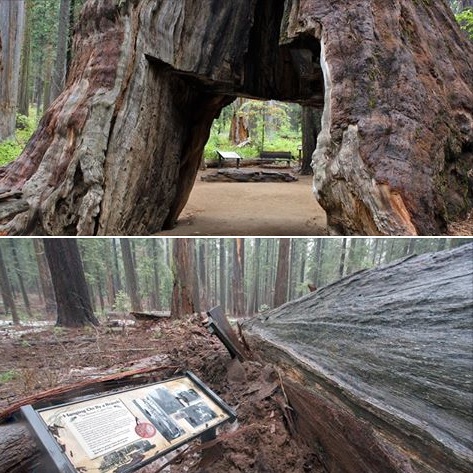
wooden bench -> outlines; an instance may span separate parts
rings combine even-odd
[[[232,159],[236,160],[236,165],[237,169],[239,168],[241,157],[238,153],[232,151],[228,152],[217,150],[218,163],[218,167],[221,168],[224,160]]]
[[[259,158],[261,164],[266,163],[273,163],[279,161],[286,161],[289,168],[292,160],[293,160],[293,156],[290,152],[280,151],[264,151],[260,153]]]

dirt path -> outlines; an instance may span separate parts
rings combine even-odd
[[[198,236],[202,235],[247,236],[313,236],[326,235],[326,218],[324,210],[317,204],[311,190],[312,176],[298,176],[299,181],[278,183],[232,182],[207,182],[200,180],[203,173],[215,172],[214,170],[200,171],[189,200],[180,217],[177,226],[172,230],[160,232],[159,236]]]

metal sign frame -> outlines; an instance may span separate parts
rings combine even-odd
[[[117,392],[108,393],[81,400],[36,410],[32,405],[21,407],[21,413],[43,453],[44,461],[39,473],[84,473],[91,471],[131,473],[197,438],[205,441],[215,437],[217,427],[226,422],[233,422],[236,418],[235,412],[196,376],[189,371],[182,376]],[[111,429],[117,429],[121,434],[113,437],[107,425],[98,423],[110,418]],[[96,426],[104,435],[102,445],[94,436]]]

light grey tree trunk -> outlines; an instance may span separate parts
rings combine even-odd
[[[53,74],[50,93],[50,100],[51,102],[55,100],[63,90],[65,83],[67,68],[67,54],[69,47],[69,33],[71,9],[71,0],[61,0],[59,13],[58,36],[56,55],[56,59]]]
[[[24,0],[0,0],[0,141],[14,135],[18,95],[20,59],[23,39],[24,25]]]

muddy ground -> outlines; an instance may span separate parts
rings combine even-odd
[[[136,369],[145,366],[163,366],[163,379],[176,373],[191,370],[228,403],[237,413],[237,422],[221,429],[217,444],[203,445],[196,440],[175,462],[161,470],[156,464],[148,466],[139,471],[149,473],[159,471],[171,473],[190,472],[261,473],[314,472],[325,471],[319,467],[316,454],[303,444],[292,432],[291,416],[277,371],[273,367],[257,361],[240,363],[233,361],[219,340],[203,326],[199,316],[183,319],[163,319],[150,325],[141,322],[125,327],[107,327],[66,330],[47,326],[34,331],[0,326],[0,355],[2,362],[0,370],[0,411],[26,396],[63,385],[102,376],[119,371]]]

